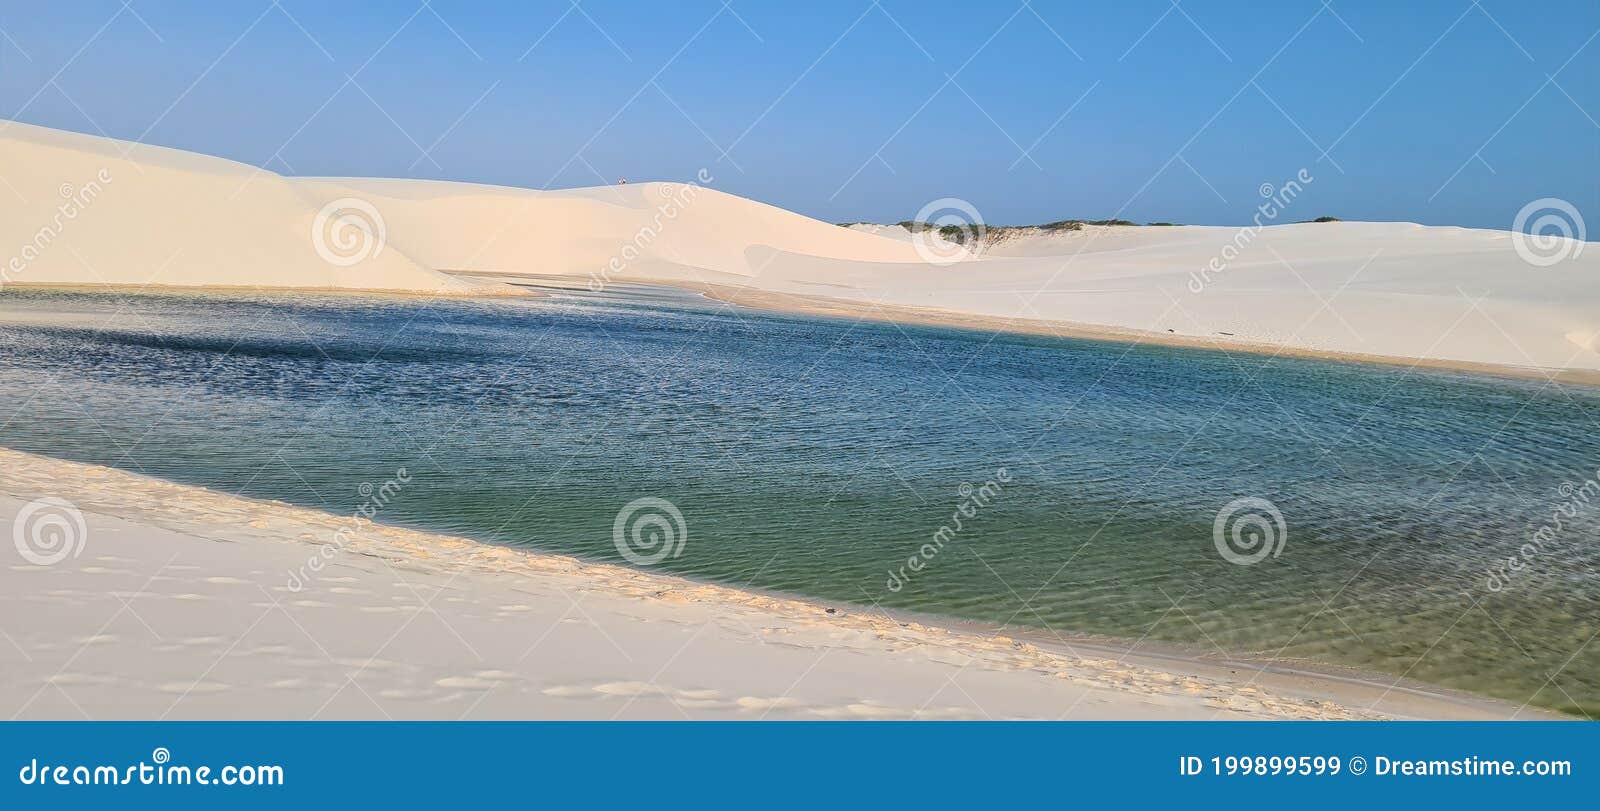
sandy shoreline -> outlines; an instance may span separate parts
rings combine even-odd
[[[1476,374],[1600,386],[1600,371],[1581,369],[1549,369],[1464,361],[1331,351],[1221,337],[1190,336],[1052,320],[990,316],[937,309],[857,302],[849,300],[775,292],[746,287],[686,282],[678,286],[699,292],[712,299],[751,308],[797,314],[1061,338],[1074,338],[1126,344],[1141,344],[1231,352],[1466,372]]]
[[[1600,371],[1575,368],[1551,369],[1464,361],[1330,351],[1222,337],[1201,337],[1069,322],[989,316],[938,309],[859,302],[845,299],[777,292],[750,287],[671,280],[618,278],[611,284],[686,290],[732,305],[779,313],[1012,334],[1191,349],[1405,367],[1600,387]],[[13,283],[5,286],[28,290],[173,295],[205,295],[210,294],[315,295],[469,300],[476,298],[548,297],[541,287],[586,291],[585,281],[575,276],[522,276],[506,274],[444,271],[484,283],[492,292],[422,292],[344,288],[266,288],[239,286],[189,286]]]
[[[12,282],[0,288],[14,288],[22,290],[137,295],[208,295],[251,294],[284,296],[311,295],[463,300],[481,298],[545,297],[545,294],[526,286],[496,285],[466,290],[412,291],[376,288],[332,287],[267,287],[244,285],[169,285],[154,284],[138,285],[52,282],[47,283]]]
[[[892,616],[854,605],[831,605],[381,525],[279,503],[251,500],[113,470],[0,449],[0,520],[13,525],[41,498],[64,499],[85,516],[78,554],[44,566],[14,556],[2,571],[6,644],[0,644],[0,701],[12,718],[784,718],[1353,719],[1386,717],[1472,719],[1553,717],[1491,700],[1386,680],[1116,649],[1113,645]],[[340,536],[326,567],[293,589],[288,576]]]

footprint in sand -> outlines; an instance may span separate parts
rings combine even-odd
[[[713,689],[678,689],[637,681],[616,681],[589,686],[577,685],[560,685],[544,688],[541,692],[548,696],[571,698],[586,698],[605,697],[634,699],[648,697],[665,697],[682,707],[692,709],[729,709],[735,707],[734,703],[722,698],[720,691]]]
[[[115,683],[116,677],[106,675],[71,673],[61,673],[46,678],[45,683],[58,686],[76,686],[105,685]]]
[[[492,680],[474,677],[462,676],[453,676],[439,679],[434,683],[440,687],[462,690],[487,690],[496,686],[496,682]]]
[[[378,696],[385,699],[396,700],[414,700],[427,698],[432,696],[432,692],[424,689],[410,688],[389,688],[378,691]]]
[[[643,682],[631,681],[623,682],[609,682],[594,686],[593,691],[604,695],[630,697],[640,697],[648,695],[657,695],[666,693],[661,687]]]
[[[925,720],[960,719],[973,717],[973,713],[957,708],[935,708],[916,710],[907,710],[869,702],[860,702],[837,707],[828,707],[812,709],[810,713],[824,718],[874,720],[907,720],[920,719]]]
[[[737,705],[727,701],[718,699],[690,699],[678,697],[673,699],[674,703],[686,709],[730,709]]]
[[[229,685],[215,682],[168,682],[157,687],[160,692],[179,695],[215,694],[230,689]]]
[[[540,690],[543,694],[555,697],[574,698],[592,698],[598,696],[591,687],[579,685],[558,685]]]
[[[496,681],[505,681],[518,680],[523,679],[521,675],[513,672],[498,670],[485,670],[475,673],[476,677]]]
[[[768,698],[747,696],[737,699],[735,703],[742,709],[753,711],[766,711],[798,708],[804,705],[802,701],[789,697],[774,697]]]

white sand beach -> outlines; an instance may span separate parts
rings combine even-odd
[[[644,183],[546,192],[436,181],[286,177],[231,161],[9,122],[0,131],[0,157],[11,193],[0,194],[0,242],[15,254],[4,268],[6,284],[353,289],[460,295],[514,292],[482,277],[570,277],[596,289],[620,281],[690,286],[759,305],[1049,333],[1074,334],[1595,379],[1600,369],[1600,252],[1568,238],[1542,247],[1563,260],[1546,266],[1526,261],[1512,232],[1398,223],[1344,222],[1281,224],[1318,215],[1289,204],[1265,226],[1083,226],[1075,230],[1013,229],[976,254],[935,244],[954,260],[930,262],[902,227],[841,227],[715,190],[716,178],[704,171],[690,183]]]
[[[827,605],[374,524],[277,503],[250,500],[121,472],[0,449],[0,524],[42,520],[38,499],[64,499],[82,510],[83,520],[55,562],[28,563],[15,556],[0,571],[0,705],[11,719],[331,719],[757,719],[1177,719],[1548,718],[1543,712],[1385,679],[1300,672],[1249,662],[1170,655],[1145,649],[892,617],[860,605]],[[322,570],[300,577],[312,557],[328,561]]]

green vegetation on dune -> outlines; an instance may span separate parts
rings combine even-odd
[[[1104,226],[1138,226],[1139,223],[1123,219],[1111,219],[1091,220],[1069,219],[1034,225],[1012,226],[997,226],[980,224],[962,224],[944,225],[928,222],[909,220],[892,223],[912,233],[934,230],[945,240],[959,244],[963,244],[980,234],[995,236],[1009,236],[1032,230],[1051,232],[1080,231],[1085,225]],[[859,222],[837,223],[846,228],[861,225],[880,225],[875,223]],[[1174,225],[1163,222],[1149,225]]]

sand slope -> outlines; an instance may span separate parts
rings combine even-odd
[[[432,267],[480,272],[636,276],[646,267],[669,276],[719,276],[755,278],[761,275],[760,261],[770,250],[843,261],[911,264],[921,261],[911,246],[855,232],[692,183],[646,183],[544,192],[502,187],[432,181],[344,178],[315,178],[298,181],[307,194],[326,199],[354,196],[374,203],[391,227],[391,242]],[[676,274],[659,266],[680,265]],[[608,271],[614,259],[622,271]]]
[[[464,293],[480,287],[431,270],[399,250],[383,249],[354,262],[336,252],[332,262],[320,255],[313,233],[322,201],[304,196],[297,182],[243,164],[184,152],[62,132],[10,122],[0,134],[0,172],[6,188],[0,190],[0,267],[9,283],[372,289]],[[322,239],[335,250],[334,234]]]
[[[1557,369],[1600,369],[1600,249],[1590,249],[1551,267],[1536,267],[1520,259],[1507,232],[1389,223],[1307,223],[1263,227],[1221,272],[1202,272],[1225,245],[1235,245],[1241,229],[1222,227],[1088,227],[1080,232],[1017,239],[994,246],[978,260],[930,270],[919,280],[892,266],[875,269],[871,287],[832,296],[856,298],[881,304],[932,307],[1008,319],[1056,321],[1330,352]],[[775,269],[793,281],[838,271],[785,257]],[[794,284],[793,292],[824,294],[819,288]]]
[[[1401,223],[1273,224],[1247,234],[1237,227],[1086,227],[1077,231],[1013,230],[977,255],[949,264],[928,264],[909,233],[895,225],[839,227],[692,183],[646,183],[548,192],[435,181],[283,177],[227,161],[164,149],[119,142],[12,123],[0,131],[0,172],[12,188],[0,191],[0,246],[27,246],[54,217],[58,203],[109,168],[111,179],[33,260],[7,274],[11,283],[93,283],[353,288],[456,292],[475,289],[447,272],[573,277],[596,289],[617,280],[722,287],[769,294],[769,305],[817,296],[870,316],[877,308],[914,308],[975,317],[988,327],[1078,325],[1252,347],[1551,370],[1600,370],[1600,249],[1570,240],[1555,247],[1570,258],[1545,268],[1523,261],[1509,232]],[[312,237],[318,211],[351,207],[382,224],[382,249],[345,267],[328,262]]]

